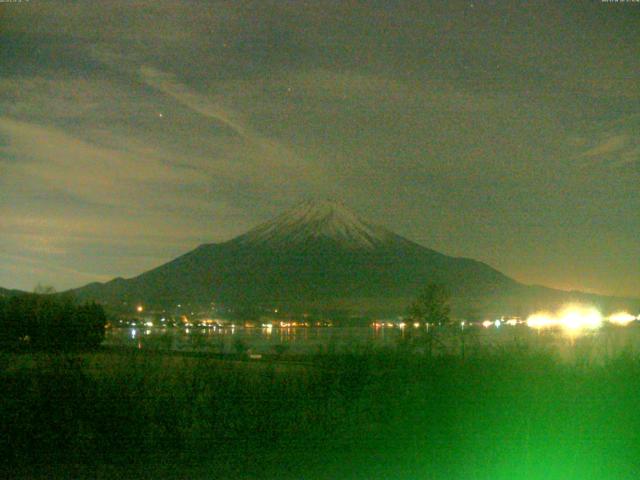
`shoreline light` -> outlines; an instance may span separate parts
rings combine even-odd
[[[594,330],[599,328],[602,326],[603,320],[602,314],[594,307],[570,306],[561,311],[560,316],[561,325],[566,329],[571,331],[582,330]]]
[[[526,323],[529,328],[539,329],[557,327],[559,323],[558,319],[554,318],[553,315],[547,312],[540,312],[532,315],[527,318]]]
[[[556,313],[544,312],[538,312],[528,317],[526,322],[529,327],[536,329],[561,328],[570,333],[585,330],[595,330],[601,327],[603,323],[603,316],[595,307],[580,305],[569,305],[564,307]]]
[[[609,316],[607,319],[608,322],[617,325],[621,326],[625,326],[637,319],[632,315],[625,311],[619,311]]]

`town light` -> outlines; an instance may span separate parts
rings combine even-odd
[[[585,307],[577,305],[573,305],[568,307],[567,307],[560,312],[560,320],[563,327],[567,330],[573,331],[578,330],[591,330],[598,329],[602,324],[602,315],[595,307]]]
[[[548,328],[558,326],[558,322],[557,318],[554,318],[550,313],[546,312],[538,312],[528,317],[526,323],[530,328],[539,329]]]
[[[594,330],[601,327],[603,320],[602,314],[594,307],[575,304],[566,306],[554,314],[546,312],[539,312],[529,316],[526,322],[530,328],[540,329],[560,327],[569,332],[577,332],[583,330]]]
[[[637,318],[625,311],[621,311],[615,313],[611,315],[607,318],[608,322],[614,324],[621,326],[626,326]]]

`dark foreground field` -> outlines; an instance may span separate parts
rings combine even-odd
[[[0,476],[7,478],[363,479],[637,479],[640,471],[640,359],[621,355],[600,365],[560,363],[548,355],[519,350],[479,353],[467,358],[420,358],[392,350],[316,358],[311,365],[229,362],[212,359],[130,352],[105,352],[75,355],[5,354],[0,357]]]

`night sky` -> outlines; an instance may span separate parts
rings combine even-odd
[[[308,1],[62,1],[25,0],[19,3],[0,3],[0,286],[31,290],[38,282],[63,289],[120,276],[133,276],[205,243],[227,240],[306,198],[339,199],[367,219],[442,253],[479,259],[522,282],[620,295],[640,296],[640,2],[608,3],[597,1],[548,2]]]

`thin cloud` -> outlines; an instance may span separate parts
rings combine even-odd
[[[9,173],[44,185],[48,188],[58,188],[97,203],[122,206],[131,206],[134,198],[138,204],[155,191],[166,196],[167,192],[164,187],[177,184],[190,185],[206,182],[206,177],[197,172],[179,171],[155,158],[136,155],[135,157],[126,152],[100,147],[68,135],[57,129],[14,120],[6,117],[0,117],[0,130],[9,140],[9,145],[3,149],[4,155],[12,155],[22,160],[11,165]],[[180,198],[171,198],[171,204],[180,204]],[[153,198],[152,203],[157,204],[160,197]],[[194,199],[190,197],[188,201],[192,203]]]
[[[596,167],[619,168],[624,168],[630,166],[637,166],[640,161],[640,137],[626,133],[610,133],[603,136],[600,134],[600,139],[596,144],[591,146],[577,155],[576,158],[580,160],[579,167],[584,169]]]
[[[250,140],[257,140],[258,136],[239,121],[234,113],[218,104],[206,98],[191,91],[187,87],[176,80],[175,75],[163,72],[155,68],[147,66],[143,66],[139,69],[142,77],[147,84],[172,97],[179,102],[196,112],[206,117],[214,119],[220,122],[230,128],[238,134]]]
[[[241,117],[238,113],[223,104],[219,98],[211,98],[195,92],[184,84],[179,82],[174,74],[164,72],[156,68],[148,66],[141,66],[139,70],[141,78],[150,86],[171,97],[181,104],[203,116],[221,123],[249,142],[256,148],[256,156],[260,158],[259,162],[274,167],[295,169],[290,174],[304,177],[306,181],[313,181],[323,173],[318,166],[305,161],[290,149],[282,144],[266,137],[251,128]]]
[[[625,148],[628,143],[628,135],[616,135],[608,138],[594,147],[581,154],[582,157],[594,157],[611,154],[619,151]]]
[[[12,276],[19,275],[22,279],[30,278],[34,281],[29,283],[25,280],[21,283],[14,286],[25,290],[33,289],[38,283],[42,284],[51,285],[59,289],[65,289],[78,284],[78,282],[103,281],[109,280],[110,276],[86,271],[56,264],[48,260],[49,255],[42,255],[35,257],[31,257],[23,255],[0,253],[0,275],[5,276]]]

